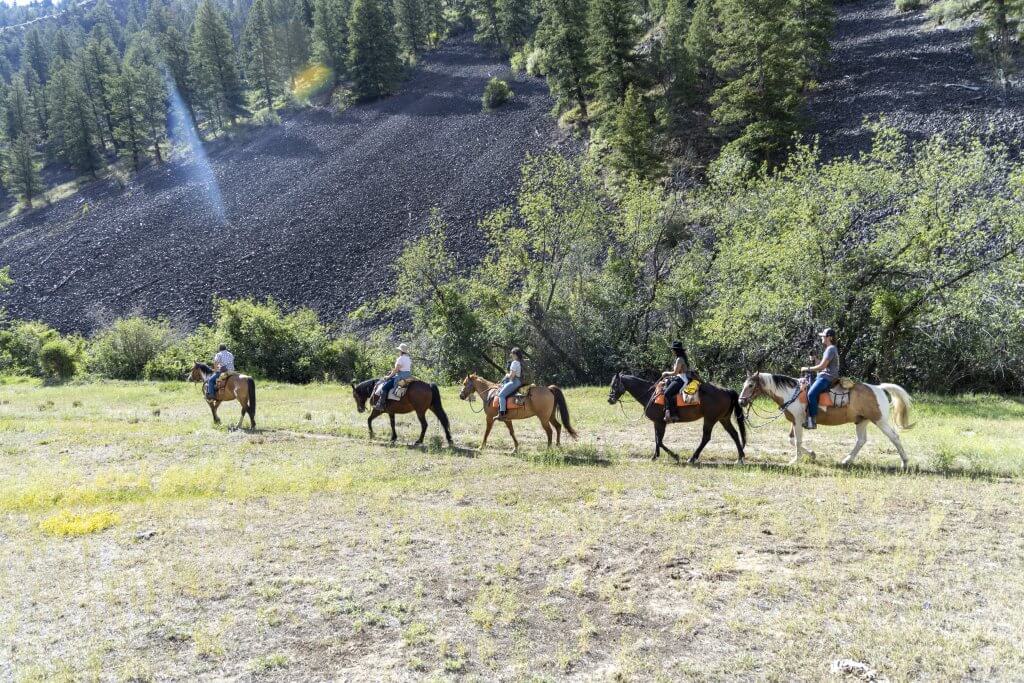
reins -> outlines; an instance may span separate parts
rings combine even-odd
[[[745,413],[745,419],[748,425],[752,429],[759,429],[764,427],[778,419],[784,415],[789,406],[793,404],[799,397],[801,388],[798,385],[792,396],[780,406],[774,415],[766,416],[758,412],[754,407],[754,401],[751,400]],[[751,413],[764,421],[760,424],[753,424],[750,420]]]

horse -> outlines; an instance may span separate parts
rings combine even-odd
[[[523,407],[508,409],[504,420],[514,444],[513,453],[517,452],[519,446],[512,423],[513,420],[530,418],[535,416],[539,419],[547,437],[547,447],[552,447],[552,433],[551,424],[555,426],[556,445],[560,445],[561,430],[563,425],[573,439],[579,438],[570,423],[570,417],[564,394],[558,385],[529,386]],[[498,407],[493,400],[500,385],[478,376],[474,373],[465,378],[459,397],[463,400],[470,399],[474,393],[480,396],[484,403],[486,425],[480,448],[484,449],[498,412]],[[561,424],[555,415],[561,416]]]
[[[193,367],[186,377],[189,381],[201,383],[204,398],[210,407],[215,425],[221,423],[216,410],[223,401],[237,400],[241,406],[241,416],[235,429],[241,429],[244,419],[248,414],[250,422],[250,429],[255,430],[256,400],[256,389],[254,379],[246,375],[233,373],[227,377],[222,387],[216,391],[215,399],[206,398],[206,384],[215,371],[211,367],[203,363],[196,361]]]
[[[857,382],[850,392],[849,404],[839,407],[829,407],[818,412],[817,425],[834,426],[852,423],[856,426],[857,440],[851,452],[841,461],[841,465],[850,465],[867,440],[867,422],[872,422],[886,435],[896,448],[901,459],[903,469],[907,469],[908,459],[898,434],[890,422],[890,413],[895,424],[902,429],[910,429],[913,425],[909,422],[910,396],[901,386],[886,383],[875,385]],[[797,449],[789,464],[795,464],[802,453],[806,453],[812,460],[816,457],[813,451],[806,450],[802,444],[803,425],[806,413],[806,404],[796,399],[800,390],[799,380],[792,377],[762,372],[755,372],[748,376],[741,392],[740,401],[743,406],[749,406],[759,396],[767,396],[776,403],[792,425],[791,442]],[[887,393],[892,397],[891,407]]]
[[[400,400],[389,400],[384,411],[373,406],[367,421],[370,438],[374,437],[372,423],[377,416],[387,412],[390,420],[391,434],[391,443],[398,439],[395,424],[395,414],[404,414],[415,411],[421,426],[421,432],[415,446],[423,443],[428,425],[425,414],[428,409],[436,415],[443,429],[449,447],[453,447],[449,419],[442,405],[438,385],[414,379],[407,386],[407,391]],[[376,378],[352,384],[352,391],[358,413],[366,412],[366,405],[380,379]]]
[[[721,388],[706,382],[701,382],[698,391],[700,403],[678,407],[679,422],[691,422],[703,418],[703,431],[701,441],[689,459],[688,463],[696,463],[701,453],[709,441],[715,424],[720,422],[736,444],[738,452],[738,463],[743,464],[745,457],[746,433],[745,418],[739,403],[739,395],[735,391]],[[655,447],[652,461],[657,460],[662,449],[680,463],[680,457],[663,443],[666,427],[664,406],[656,404],[652,399],[657,383],[620,372],[612,378],[608,399],[609,404],[613,405],[627,392],[644,407],[644,415],[654,423],[655,437]],[[739,429],[739,434],[732,424],[731,417],[735,416]]]

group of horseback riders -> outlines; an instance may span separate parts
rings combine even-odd
[[[829,326],[817,335],[825,348],[819,364],[799,368],[802,375],[815,374],[807,389],[807,414],[804,428],[816,430],[820,396],[838,380],[840,363],[838,350],[835,344],[835,330]],[[677,397],[682,393],[689,398],[695,396],[700,386],[700,376],[691,366],[686,350],[681,341],[673,341],[669,347],[674,356],[670,369],[662,374],[662,391],[664,398],[666,422],[679,422],[679,407]],[[409,345],[402,343],[395,348],[399,353],[392,368],[380,381],[374,393],[376,397],[375,409],[385,412],[390,393],[404,381],[411,378],[413,365]],[[501,380],[497,391],[498,411],[497,419],[506,420],[509,400],[524,384],[524,353],[518,346],[509,351],[507,371]],[[213,373],[206,382],[206,398],[215,401],[218,380],[223,374],[235,372],[234,357],[225,344],[221,344],[213,358]]]

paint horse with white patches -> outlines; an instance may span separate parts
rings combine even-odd
[[[895,427],[910,429],[913,425],[909,422],[910,396],[901,386],[886,383],[875,385],[856,383],[850,391],[849,402],[840,407],[830,407],[819,412],[817,425],[835,426],[853,423],[856,427],[857,440],[852,451],[840,462],[843,466],[852,463],[867,440],[867,422],[873,423],[888,437],[898,451],[904,470],[908,464],[907,456]],[[815,453],[806,449],[802,446],[803,426],[806,415],[806,404],[793,398],[800,390],[800,383],[795,377],[759,372],[747,377],[739,398],[741,406],[749,406],[758,396],[766,396],[775,402],[792,424],[791,442],[796,448],[796,453],[789,464],[795,464],[802,453],[814,460]]]

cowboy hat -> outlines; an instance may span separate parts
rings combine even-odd
[[[409,347],[406,343],[401,343],[395,348],[398,350],[403,353],[409,353]]]
[[[669,347],[671,350],[678,351],[685,351],[684,347],[681,341],[676,340],[671,343]]]

